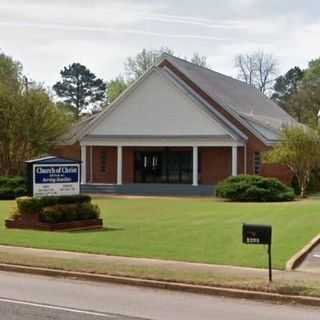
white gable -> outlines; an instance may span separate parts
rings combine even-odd
[[[230,135],[226,129],[211,115],[199,104],[189,97],[169,79],[160,71],[155,69],[145,78],[126,96],[119,100],[119,104],[114,106],[115,107],[104,115],[90,131],[89,135],[127,135],[178,136],[193,135],[191,136],[216,135]]]

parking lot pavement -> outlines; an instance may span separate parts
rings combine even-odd
[[[320,273],[320,244],[314,248],[307,256],[306,258],[302,263],[297,269],[297,270],[302,271],[312,272],[316,273]]]

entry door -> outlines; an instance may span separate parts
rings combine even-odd
[[[162,152],[136,152],[136,176],[135,178],[136,182],[149,183],[155,183],[160,182],[161,176],[162,156]]]

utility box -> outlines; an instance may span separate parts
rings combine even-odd
[[[78,161],[51,156],[47,156],[42,158],[26,161],[26,175],[28,195],[33,197],[54,196],[61,196],[76,195],[80,193],[80,179],[81,161]]]
[[[257,245],[261,244],[270,245],[272,240],[272,227],[269,225],[244,224],[243,224],[243,228],[242,232],[243,242],[245,244],[257,244]]]

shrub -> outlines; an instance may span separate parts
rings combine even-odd
[[[15,198],[15,194],[14,190],[8,187],[0,187],[0,199],[3,200],[11,200]]]
[[[27,194],[27,190],[25,186],[20,186],[14,189],[15,197],[16,198],[21,197]]]
[[[86,195],[75,195],[73,196],[58,196],[38,198],[27,197],[23,197],[17,198],[17,205],[20,213],[25,214],[40,213],[43,208],[61,205],[74,204],[79,204],[77,205],[89,203],[91,202],[91,197]]]
[[[41,199],[29,197],[19,197],[21,198],[17,198],[16,203],[17,201],[17,207],[20,213],[23,214],[29,214],[40,213],[42,208],[41,201]]]
[[[99,218],[100,212],[98,206],[94,205],[90,203],[82,203],[80,204],[67,204],[50,206],[43,209],[40,215],[40,219],[42,222],[53,223],[58,223],[65,222]]]
[[[266,178],[259,176],[241,175],[243,176],[230,177],[217,186],[216,195],[220,197],[234,201],[241,201],[246,202],[250,201],[265,202],[290,201],[294,199],[295,195],[293,189],[288,187],[283,184],[278,180],[273,178]]]
[[[87,203],[85,202],[90,203],[91,201],[91,197],[87,195],[73,195],[71,196],[53,196],[43,197],[40,199],[42,207],[52,206],[62,204]]]
[[[84,203],[79,206],[79,219],[81,220],[92,219],[96,219],[100,217],[100,210],[98,206],[90,203]]]
[[[52,207],[48,207],[44,208],[40,215],[40,220],[43,222],[52,223],[56,223],[63,222],[63,215],[64,215],[63,211],[59,210],[60,209],[56,206],[50,206]]]
[[[17,176],[11,177],[1,176],[0,179],[0,200],[10,200],[20,196],[26,195],[27,192],[24,178],[22,177]]]

